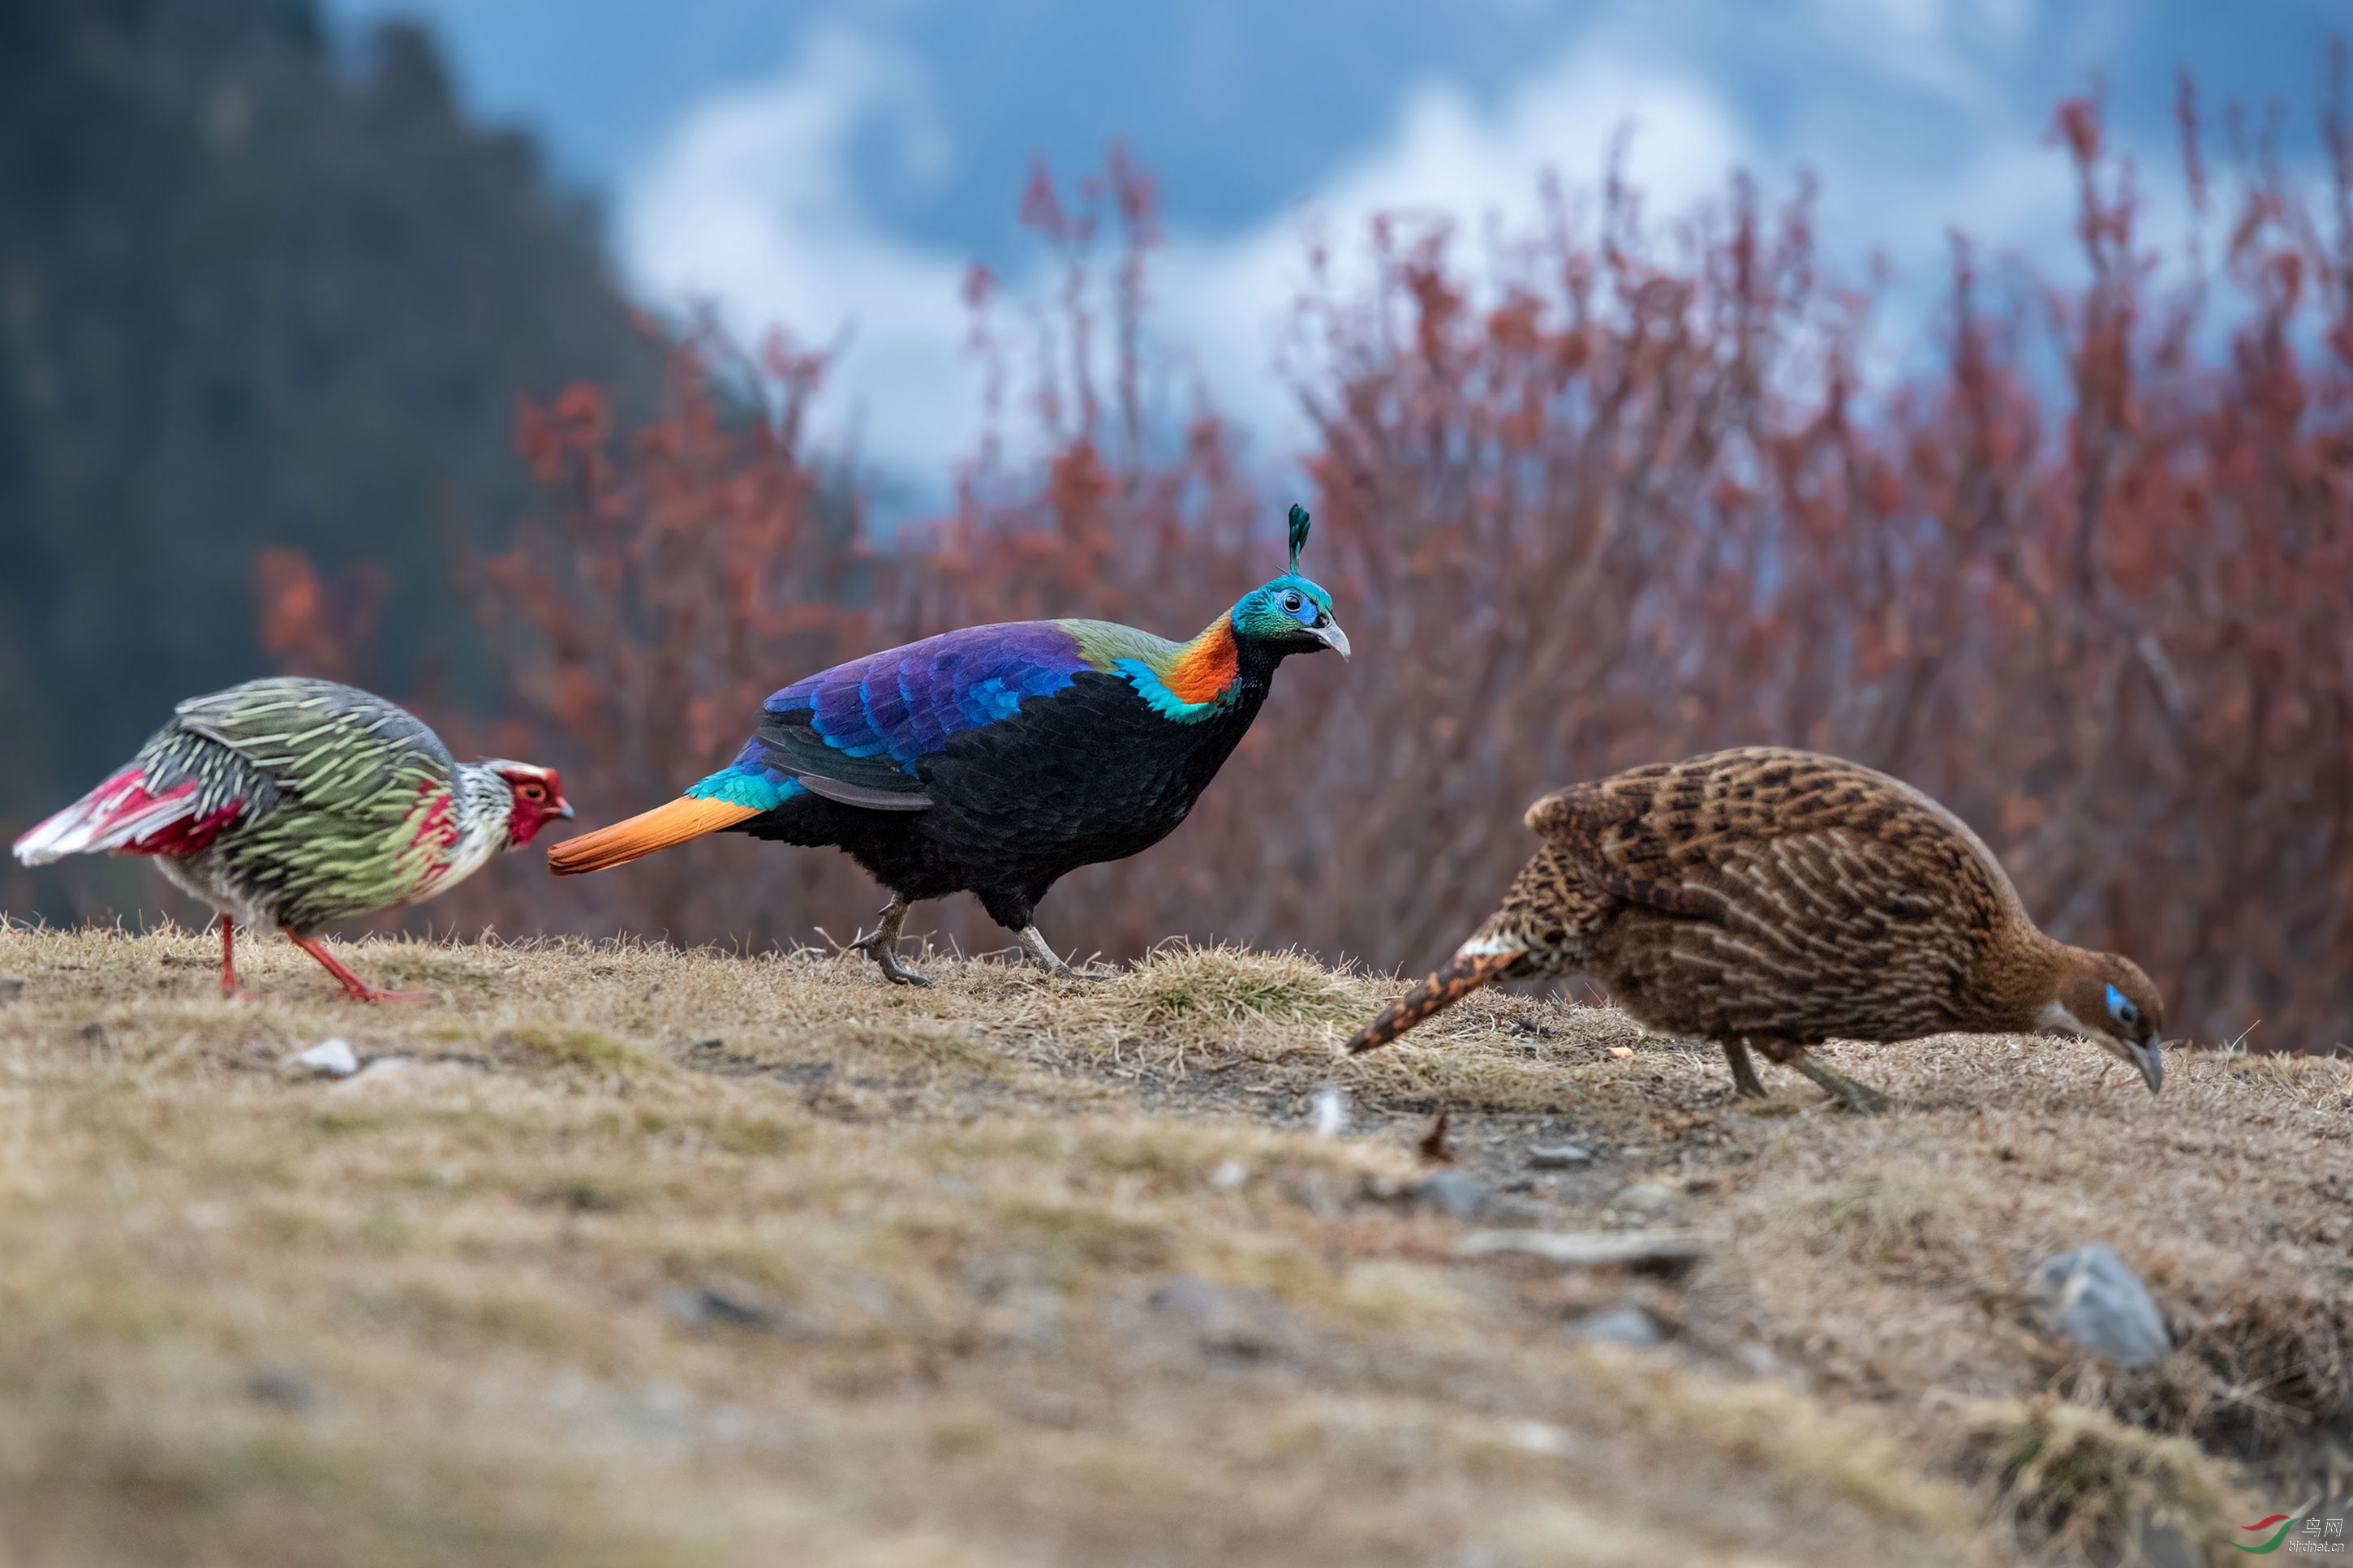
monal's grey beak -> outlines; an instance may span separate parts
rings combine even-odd
[[[1328,647],[1332,647],[1345,660],[1349,658],[1351,650],[1348,637],[1335,621],[1327,616],[1322,623],[1310,628],[1311,633]]]

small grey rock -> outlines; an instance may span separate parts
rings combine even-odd
[[[310,1382],[297,1372],[280,1365],[256,1368],[246,1380],[246,1394],[257,1402],[296,1411],[307,1410],[316,1404],[316,1394]]]
[[[1536,1169],[1559,1169],[1590,1163],[1594,1157],[1590,1151],[1579,1145],[1564,1143],[1556,1145],[1532,1144],[1528,1150],[1529,1163]]]
[[[1464,1172],[1451,1170],[1439,1172],[1424,1179],[1411,1190],[1411,1203],[1416,1208],[1438,1212],[1455,1218],[1469,1218],[1489,1213],[1496,1206],[1496,1195],[1486,1184]]]
[[[694,1327],[724,1327],[772,1331],[783,1326],[780,1312],[745,1289],[728,1282],[715,1282],[669,1292],[662,1298],[665,1310],[677,1321]]]
[[[1591,1312],[1572,1321],[1566,1329],[1569,1338],[1580,1342],[1642,1346],[1657,1345],[1664,1337],[1649,1315],[1639,1308],[1630,1306]]]
[[[1217,1363],[1265,1363],[1301,1353],[1308,1339],[1305,1331],[1282,1304],[1263,1289],[1221,1286],[1187,1274],[1159,1279],[1142,1295],[1140,1314],[1129,1314],[1126,1324],[1131,1338],[1145,1344],[1154,1340],[1183,1345],[1193,1353]]]
[[[1662,1215],[1673,1211],[1680,1203],[1679,1194],[1672,1188],[1654,1183],[1638,1183],[1630,1185],[1618,1194],[1614,1201],[1616,1206],[1628,1212],[1649,1215]]]
[[[356,1073],[360,1065],[350,1042],[340,1037],[332,1037],[297,1054],[292,1059],[293,1065],[327,1076],[342,1078]]]
[[[1061,1342],[1065,1332],[1066,1303],[1064,1293],[1054,1286],[1031,1283],[1008,1289],[988,1306],[982,1318],[983,1331],[992,1342],[1014,1348],[1049,1352]]]
[[[0,1006],[15,1002],[20,998],[26,982],[19,976],[0,976]]]
[[[1456,1242],[1455,1256],[1467,1258],[1501,1255],[1525,1255],[1575,1268],[1625,1266],[1642,1271],[1675,1275],[1686,1272],[1704,1255],[1704,1247],[1697,1233],[1681,1229],[1650,1228],[1633,1232],[1575,1233],[1534,1229],[1485,1229],[1468,1232]]]
[[[2042,1313],[2046,1329],[2120,1366],[2134,1369],[2160,1361],[2173,1350],[2162,1313],[2147,1289],[2106,1245],[2095,1243],[2052,1257],[2037,1268],[2032,1278],[2032,1294]]]

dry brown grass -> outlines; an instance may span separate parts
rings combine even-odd
[[[1838,1050],[1838,1064],[1904,1101],[1874,1121],[1835,1113],[1796,1079],[1757,1110],[1735,1109],[1719,1057],[1641,1035],[1618,1014],[1491,993],[1378,1056],[1342,1062],[1337,1042],[1396,987],[1290,957],[1179,949],[1093,985],[933,957],[934,990],[886,989],[861,961],[616,945],[364,943],[351,956],[372,977],[440,994],[419,1006],[357,1010],[282,942],[250,947],[248,1003],[216,1000],[205,936],[42,932],[0,928],[0,975],[25,981],[0,1035],[0,1533],[18,1563],[1961,1563],[2108,1556],[2158,1525],[2211,1538],[2243,1497],[2274,1512],[2353,1417],[2343,1210],[2353,1185],[2353,1071],[2341,1063],[2177,1057],[2156,1102],[2089,1048],[2021,1039]],[[1688,1224],[1715,1244],[1688,1279],[1669,1281],[1453,1255],[1462,1223],[1414,1208],[1415,1144],[1442,1105],[1458,1156],[1525,1220],[1567,1228]],[[2081,1363],[2037,1332],[2021,1287],[2040,1256],[2105,1239],[2158,1291],[2183,1349],[2141,1374]],[[1667,1327],[1663,1348],[1629,1352],[1574,1343],[1566,1318],[1630,1302]],[[330,1083],[283,1064],[329,1034],[418,1065]],[[1529,1142],[1588,1145],[1589,1166],[1531,1173]],[[1350,1098],[1345,1132],[1314,1136],[1313,1100],[1329,1083]],[[1630,1182],[1665,1185],[1672,1212],[1620,1199]]]

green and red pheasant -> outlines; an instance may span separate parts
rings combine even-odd
[[[185,701],[127,766],[16,841],[13,853],[27,866],[97,851],[150,856],[169,880],[220,914],[223,994],[238,992],[234,962],[235,926],[277,927],[328,970],[354,999],[396,999],[363,981],[316,940],[319,930],[336,921],[422,901],[456,886],[500,851],[524,846],[548,821],[573,817],[554,770],[504,760],[459,764],[432,730],[401,708],[363,690],[317,679],[265,679]]]

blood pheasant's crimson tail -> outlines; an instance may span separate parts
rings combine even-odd
[[[1517,946],[1501,951],[1474,951],[1482,944],[1473,942],[1459,951],[1447,964],[1415,984],[1405,995],[1387,1008],[1355,1036],[1347,1047],[1350,1054],[1358,1054],[1382,1047],[1473,991],[1504,975],[1527,956]]]
[[[578,875],[622,865],[683,842],[713,833],[763,813],[760,807],[716,799],[684,796],[615,825],[558,843],[548,849],[550,870],[556,876]]]
[[[230,801],[207,813],[201,810],[197,783],[193,778],[153,794],[140,767],[132,766],[112,776],[74,804],[40,823],[15,841],[11,850],[26,866],[37,866],[77,854],[111,852],[179,857],[201,851],[243,809],[240,803]]]

